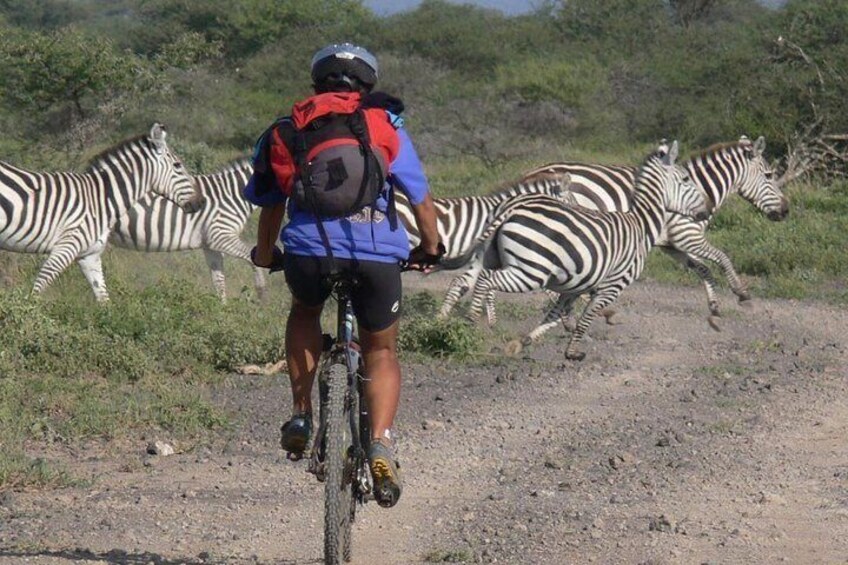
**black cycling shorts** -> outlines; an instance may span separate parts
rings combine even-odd
[[[342,259],[335,259],[338,270],[356,273],[358,284],[352,292],[352,303],[359,325],[367,331],[374,332],[386,329],[399,319],[401,311],[402,293],[400,266],[396,263]],[[329,259],[325,258],[303,256],[286,253],[284,257],[284,270],[286,281],[295,299],[306,306],[321,306],[329,296],[331,290],[324,279],[331,269]]]

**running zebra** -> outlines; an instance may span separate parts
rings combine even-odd
[[[40,293],[52,283],[74,260],[78,262],[98,301],[109,300],[105,286],[96,283],[103,280],[100,257],[112,227],[120,216],[127,212],[142,196],[152,191],[174,201],[188,211],[198,211],[203,205],[203,198],[197,191],[194,181],[167,145],[165,128],[155,123],[148,134],[127,140],[94,158],[92,165],[83,173],[60,172],[56,173],[31,172],[0,162],[0,249],[17,252],[49,254],[35,280],[32,292]]]
[[[765,141],[762,136],[753,143],[743,135],[738,142],[712,146],[683,164],[696,183],[704,190],[716,211],[732,193],[737,193],[759,209],[772,221],[780,221],[788,215],[788,202],[776,184],[773,170],[764,157]],[[705,285],[710,313],[709,323],[714,329],[718,329],[717,320],[720,314],[716,290],[717,283],[705,261],[717,263],[741,302],[751,299],[748,289],[738,276],[729,257],[721,250],[710,244],[705,235],[709,221],[696,221],[686,216],[672,215],[657,245],[671,256],[696,272]],[[528,172],[525,178],[531,178],[538,174],[556,172],[570,173],[571,179],[570,190],[580,206],[601,211],[627,211],[631,206],[633,189],[637,168],[573,163],[554,163]],[[446,316],[467,288],[470,275],[466,273],[452,282],[442,307],[442,313]],[[487,304],[493,304],[492,297]]]
[[[491,291],[520,292],[548,289],[560,295],[548,318],[570,312],[575,299],[588,292],[591,297],[577,324],[565,353],[567,359],[580,360],[586,356],[580,349],[580,344],[596,314],[614,302],[622,291],[642,273],[649,250],[658,242],[670,212],[694,217],[699,220],[709,218],[709,209],[704,194],[695,184],[686,169],[675,165],[678,147],[675,141],[670,149],[663,145],[646,159],[637,172],[630,211],[604,213],[564,204],[559,200],[528,196],[514,202],[488,226],[469,255],[473,255],[472,270],[476,282],[469,316],[475,320]],[[494,256],[498,269],[485,268]],[[455,262],[462,263],[468,257],[459,257]]]
[[[250,247],[239,237],[248,219],[256,207],[242,197],[242,190],[251,176],[253,169],[250,159],[244,158],[231,163],[216,173],[194,176],[199,191],[207,203],[199,213],[189,214],[172,202],[155,195],[147,195],[118,220],[109,241],[118,247],[147,252],[165,252],[202,249],[212,277],[213,287],[221,300],[226,301],[226,284],[223,269],[224,254],[247,261],[254,270],[254,282],[257,294],[262,299],[265,295],[266,285],[262,270],[254,266],[250,259]]]
[[[517,197],[528,194],[542,194],[557,198],[568,198],[569,174],[557,171],[549,173],[540,172],[532,177],[510,184],[487,195],[434,199],[437,215],[437,228],[442,241],[446,249],[445,259],[451,259],[463,255],[473,246],[480,235],[490,223],[497,208]],[[420,237],[408,199],[399,191],[395,191],[397,213],[407,230],[412,248],[420,244]]]

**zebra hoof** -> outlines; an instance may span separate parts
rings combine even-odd
[[[745,291],[741,291],[737,296],[738,296],[738,302],[741,304],[751,301],[752,297],[750,293],[746,290]]]
[[[711,315],[706,319],[709,325],[714,331],[718,332],[722,331],[720,324],[719,325],[720,317],[717,315]]]
[[[520,339],[513,339],[505,345],[503,350],[505,355],[511,357],[515,357],[523,351],[524,347]]]
[[[615,326],[620,324],[612,319],[617,313],[617,311],[613,309],[605,309],[600,313],[605,319],[607,325]]]
[[[566,351],[565,356],[566,359],[574,361],[583,361],[587,353],[583,352],[572,352]]]

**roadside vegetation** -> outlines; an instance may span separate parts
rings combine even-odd
[[[663,138],[677,138],[689,152],[743,135],[767,137],[769,157],[780,163],[807,137],[848,131],[848,37],[848,4],[840,0],[790,0],[782,10],[766,9],[754,0],[596,2],[591,0],[550,1],[530,15],[508,18],[494,11],[427,0],[415,11],[380,19],[354,0],[224,2],[220,0],[0,0],[0,159],[32,169],[77,170],[104,147],[146,130],[154,120],[168,124],[171,144],[195,173],[207,173],[248,152],[263,128],[309,90],[308,62],[315,49],[339,39],[361,42],[379,55],[382,87],[407,101],[406,119],[438,197],[485,193],[541,163],[559,160],[635,164]],[[238,365],[280,360],[287,298],[281,275],[271,277],[268,303],[256,302],[248,267],[228,260],[229,303],[223,307],[215,298],[200,254],[149,255],[109,250],[104,262],[113,302],[99,309],[79,271],[72,268],[37,302],[27,295],[42,258],[0,252],[0,488],[61,484],[73,479],[44,460],[27,456],[29,447],[121,438],[151,430],[165,430],[177,437],[198,437],[227,426],[228,418],[210,400],[209,389]],[[790,185],[791,213],[785,222],[771,223],[746,203],[736,198],[719,213],[709,238],[729,254],[755,295],[848,303],[848,187],[844,160],[830,157],[812,175]],[[435,297],[409,297],[401,344],[404,355],[469,358],[484,347],[481,333],[458,320],[434,321]],[[660,253],[651,254],[646,278],[677,284],[699,284],[694,277]]]

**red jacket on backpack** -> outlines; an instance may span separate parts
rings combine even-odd
[[[360,106],[361,98],[360,93],[341,93],[331,92],[313,96],[293,105],[291,119],[295,129],[299,130],[315,119],[331,114],[351,114]],[[380,108],[368,108],[363,111],[373,152],[380,152],[387,169],[397,156],[400,144],[397,132],[390,122],[385,111]],[[270,154],[270,165],[278,184],[285,195],[290,195],[296,171],[296,167],[293,156],[281,138],[278,132],[275,128],[272,132]],[[313,156],[333,143],[341,143],[345,140],[334,139],[313,147],[307,156],[310,161]]]

